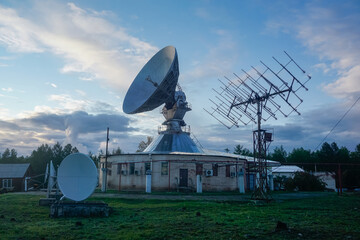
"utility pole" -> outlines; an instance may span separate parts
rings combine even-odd
[[[107,176],[108,166],[107,162],[108,154],[108,150],[109,134],[109,127],[107,127],[107,133],[106,142],[105,159],[105,163],[102,168],[103,175],[102,182],[102,189],[101,187],[102,192],[106,192],[107,188]]]

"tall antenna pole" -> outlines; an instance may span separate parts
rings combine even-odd
[[[107,174],[108,168],[107,164],[108,152],[109,133],[109,127],[107,127],[107,135],[106,142],[105,159],[105,166],[103,166],[103,177],[102,188],[102,192],[106,192],[107,188]]]
[[[295,112],[300,115],[300,112],[296,109],[303,101],[299,96],[297,92],[300,90],[309,90],[304,86],[311,78],[308,74],[306,80],[299,80],[292,71],[299,70],[303,75],[305,72],[286,51],[285,53],[289,60],[285,64],[272,57],[280,67],[279,71],[275,71],[260,61],[264,67],[261,72],[253,66],[252,69],[256,77],[251,76],[249,73],[243,70],[244,74],[242,77],[234,73],[236,78],[233,81],[226,77],[228,82],[224,83],[220,80],[221,85],[220,91],[213,89],[216,94],[216,100],[209,100],[215,105],[209,110],[203,109],[229,129],[234,126],[239,127],[239,121],[245,125],[251,122],[257,124],[257,130],[253,130],[253,139],[254,161],[252,168],[255,169],[256,179],[256,183],[255,190],[252,195],[252,199],[257,200],[271,200],[267,177],[267,162],[266,158],[267,146],[267,142],[272,141],[271,133],[266,132],[261,126],[262,120],[266,121],[271,118],[277,119],[276,114],[279,113],[286,117]]]

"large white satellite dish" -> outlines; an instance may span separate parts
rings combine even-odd
[[[191,138],[189,129],[185,128],[186,124],[183,119],[186,112],[190,111],[191,109],[186,100],[186,95],[182,90],[178,83],[179,73],[179,66],[177,52],[174,46],[167,46],[154,55],[141,70],[136,77],[130,87],[125,97],[123,105],[123,111],[128,114],[134,114],[153,110],[163,104],[164,105],[161,111],[165,119],[159,132],[159,137],[144,151],[161,152],[183,151],[186,152],[200,152]]]
[[[86,155],[81,153],[73,153],[75,154],[68,155],[61,163],[58,169],[58,174],[57,178],[59,187],[61,191],[65,197],[75,201],[80,201],[84,200],[90,196],[94,191],[97,185],[98,178],[98,174],[97,169],[92,159]]]
[[[139,113],[152,110],[164,103],[174,104],[175,100],[174,98],[176,86],[178,81],[179,74],[178,59],[175,47],[171,46],[167,46],[154,55],[146,64],[138,74],[131,85],[125,97],[123,105],[123,111],[128,114]]]

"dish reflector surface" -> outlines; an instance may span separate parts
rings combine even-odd
[[[129,88],[124,100],[123,107],[123,111],[128,114],[138,113],[152,110],[164,103],[170,102],[174,101],[175,88],[178,80],[179,72],[177,53],[175,47],[171,46],[167,46],[154,55],[146,64],[138,74]]]
[[[97,169],[92,159],[86,155],[81,153],[73,153],[75,154],[68,155],[61,163],[58,170],[58,181],[59,187],[61,191],[65,197],[75,201],[80,201],[84,200],[90,196],[96,188],[98,177]]]

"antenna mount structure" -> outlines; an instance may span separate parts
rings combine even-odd
[[[272,141],[271,133],[261,128],[261,121],[266,121],[271,118],[277,120],[277,114],[287,117],[294,112],[301,115],[297,108],[303,101],[299,96],[298,92],[302,90],[309,90],[304,86],[311,78],[308,74],[303,81],[295,76],[295,72],[306,73],[295,61],[288,53],[284,51],[286,56],[285,65],[273,57],[276,66],[281,68],[277,71],[273,70],[275,67],[270,67],[261,61],[262,69],[252,67],[250,74],[242,69],[243,75],[240,76],[234,73],[234,80],[225,76],[226,82],[219,80],[221,84],[220,90],[212,89],[215,93],[215,100],[210,99],[213,105],[210,110],[203,109],[229,129],[234,126],[239,127],[239,122],[245,125],[252,123],[257,124],[257,129],[253,131],[253,140],[254,164],[256,175],[256,185],[255,190],[252,195],[252,200],[271,200],[271,196],[269,190],[267,175],[267,166],[266,155],[268,143]]]

